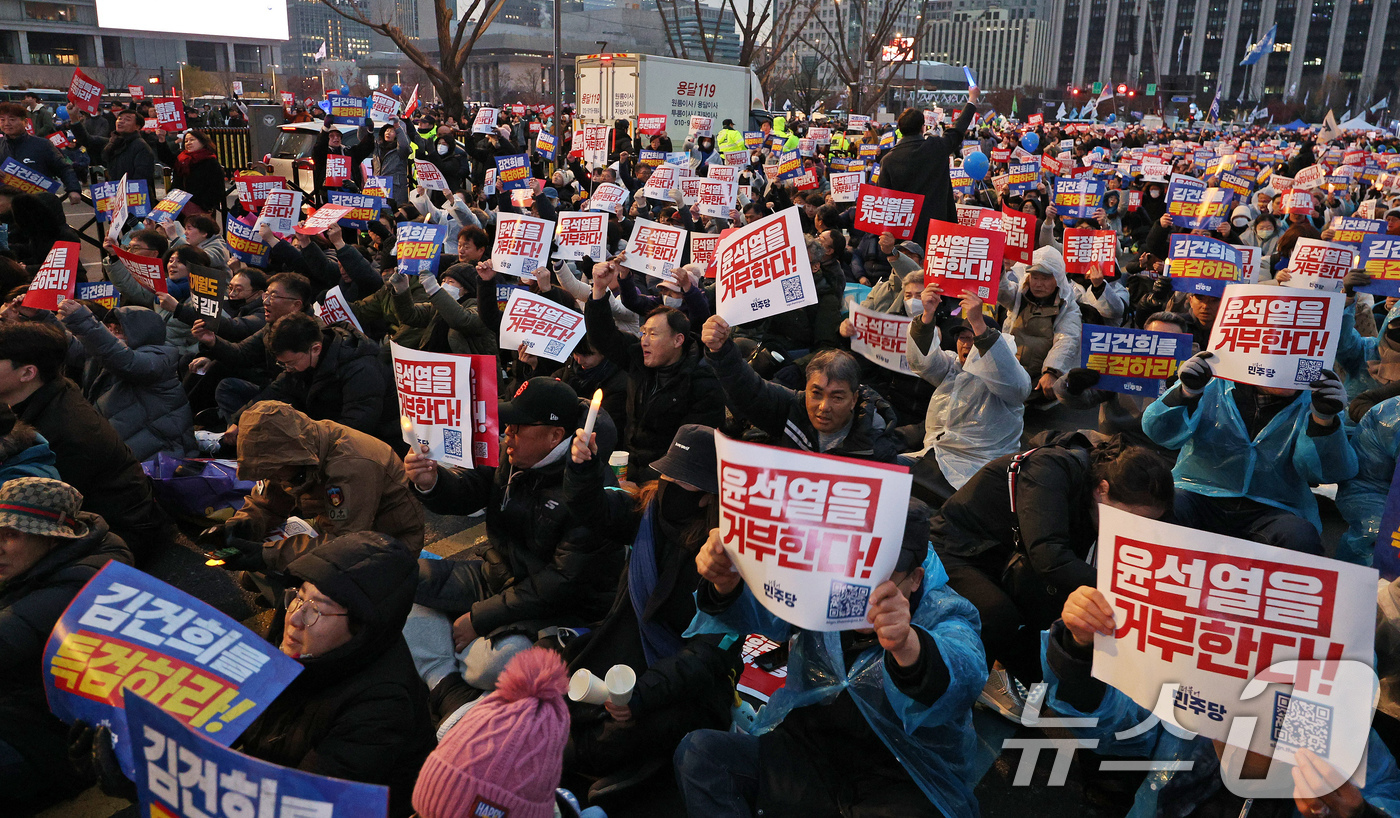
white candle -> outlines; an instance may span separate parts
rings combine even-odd
[[[401,426],[404,432],[411,436],[410,446],[415,449],[419,444],[419,438],[415,422],[409,415],[401,415]]]
[[[603,389],[596,390],[591,402],[590,407],[583,430],[585,444],[589,441],[598,415],[600,410],[603,398]]]

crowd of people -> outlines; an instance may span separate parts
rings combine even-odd
[[[374,177],[389,178],[385,208],[365,226],[279,234],[261,224],[268,262],[257,266],[229,248],[227,222],[251,212],[225,190],[225,169],[199,125],[179,134],[144,130],[150,111],[117,105],[101,116],[0,103],[0,158],[14,157],[78,195],[89,168],[43,137],[66,127],[94,168],[194,194],[178,219],[112,225],[98,276],[114,284],[121,306],[68,298],[53,311],[24,305],[32,277],[58,241],[78,241],[57,195],[0,189],[9,240],[0,260],[0,803],[7,815],[38,811],[93,785],[133,798],[104,726],[60,724],[46,704],[39,661],[50,630],[81,586],[110,559],[146,567],[196,533],[158,500],[142,463],[160,455],[231,458],[254,487],[232,516],[193,538],[274,615],[267,638],[306,669],[232,746],[282,766],[389,787],[392,816],[545,816],[620,803],[648,780],[673,775],[690,816],[976,816],[974,704],[1019,720],[1029,686],[1052,683],[1045,707],[1127,721],[1133,705],[1088,673],[1091,638],[1115,627],[1092,563],[1100,506],[1309,554],[1369,565],[1400,448],[1400,329],[1390,326],[1396,300],[1355,292],[1371,279],[1355,269],[1343,281],[1347,308],[1336,363],[1301,390],[1254,386],[1217,378],[1208,342],[1221,298],[1175,291],[1165,266],[1172,235],[1191,232],[1259,250],[1255,281],[1282,284],[1298,240],[1331,237],[1333,219],[1367,212],[1400,237],[1399,140],[1380,131],[1331,136],[1248,127],[976,123],[977,89],[964,108],[938,123],[916,108],[855,134],[835,120],[764,118],[755,146],[729,118],[681,143],[615,122],[605,162],[586,163],[570,120],[552,163],[532,136],[549,117],[503,113],[486,134],[426,104],[400,119],[320,132],[306,212]],[[721,538],[715,435],[909,468],[915,482],[893,573],[871,593],[866,629],[807,632],[767,613],[737,574]],[[818,303],[733,327],[717,314],[713,263],[684,256],[665,278],[638,274],[623,264],[637,219],[714,235],[796,207]],[[410,350],[495,357],[502,439],[497,467],[448,467],[404,441],[389,342]],[[930,228],[970,206],[1032,214],[1030,263],[1005,263],[996,293],[947,295],[922,272]],[[624,187],[628,200],[608,212],[604,258],[553,262],[521,280],[497,271],[491,254],[501,214],[524,213],[549,221],[583,208],[602,182]],[[1098,388],[1101,373],[1080,364],[1082,335],[1093,325],[1184,333],[1196,348],[1158,395],[1136,397]],[[1253,187],[1209,230],[1176,227],[1165,203],[1166,180],[1142,177],[1145,156],[1216,185],[1195,151],[1232,156]],[[1272,813],[1342,818],[1393,811],[1400,788],[1390,717],[1380,710],[1364,786],[1257,803]],[[582,315],[587,333],[563,363],[500,344],[503,302],[517,287]],[[856,204],[833,200],[830,177],[855,161],[884,188],[924,196],[911,240],[856,230]],[[659,154],[684,157],[699,177],[741,151],[736,206],[725,216],[705,215],[678,190],[658,199],[645,192]],[[1018,150],[1063,169],[1094,167],[1108,189],[1091,217],[1074,219],[1054,206],[1055,172],[1017,193],[994,182]],[[735,687],[750,633],[785,645],[786,681],[751,721],[736,720]],[[903,352],[911,372],[896,372],[852,352],[848,298],[869,310],[910,319]],[[1357,153],[1378,172],[1312,190],[1310,212],[1284,212],[1277,179]],[[408,276],[397,269],[397,228],[414,221],[447,227],[437,272]],[[637,672],[629,703],[566,701],[567,675],[623,665]],[[1159,795],[1159,815],[1241,814],[1242,800],[1219,787],[1180,784]],[[1085,224],[1114,232],[1116,262],[1083,274],[1066,272],[1064,230]],[[430,555],[425,512],[484,523],[484,538],[448,560]],[[772,156],[798,148],[817,126],[833,134],[802,157],[807,189],[769,177]],[[487,186],[497,156],[529,155],[532,183],[523,199]],[[213,269],[229,279],[217,321],[197,311],[189,275]],[[1028,436],[1027,419],[1097,409],[1094,428]],[[1313,487],[1332,484],[1347,532],[1327,542]],[[152,292],[115,252],[161,260],[168,291]],[[319,307],[336,287],[354,321],[323,322]],[[433,164],[450,188],[430,191],[414,173],[415,159]],[[327,176],[330,157],[349,156],[349,177]],[[590,434],[584,426],[595,390],[603,405]],[[284,532],[292,516],[308,521],[313,532]]]

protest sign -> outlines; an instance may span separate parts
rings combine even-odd
[[[829,178],[832,201],[840,203],[857,201],[858,193],[862,183],[863,174],[859,172],[840,172],[831,174]]]
[[[586,258],[602,262],[606,249],[606,239],[607,217],[604,213],[579,212],[560,212],[557,217],[555,238],[557,245],[553,258],[577,261]]]
[[[613,129],[604,124],[586,123],[583,126],[582,141],[576,140],[576,144],[583,145],[583,156],[586,166],[590,168],[601,168],[608,164],[609,147]]]
[[[498,108],[483,107],[478,109],[474,119],[471,132],[474,134],[489,134],[494,132],[497,126]]]
[[[707,275],[712,274],[716,249],[721,237],[716,234],[705,234],[695,233],[690,235],[690,253],[691,263],[705,265],[707,269]]]
[[[1382,234],[1386,232],[1386,221],[1362,218],[1335,216],[1328,228],[1335,232],[1331,241],[1341,243],[1361,243],[1368,234]]]
[[[1226,209],[1232,195],[1229,191],[1212,188],[1208,189],[1203,181],[1183,174],[1173,174],[1166,195],[1167,212],[1171,214],[1173,225],[1190,229],[1212,229],[1225,219]]]
[[[313,304],[313,310],[324,325],[329,326],[339,323],[347,323],[362,333],[363,329],[338,283],[325,293],[322,302]]]
[[[497,177],[499,189],[505,191],[527,188],[529,186],[530,170],[529,158],[525,153],[516,155],[496,156],[495,161],[498,171]]]
[[[532,279],[536,270],[548,263],[552,232],[548,221],[520,214],[501,213],[499,217],[491,258],[493,269],[513,276]]]
[[[687,206],[698,203],[699,178],[693,177],[682,177],[679,185],[682,195],[682,203]]]
[[[326,204],[309,216],[303,224],[296,226],[296,232],[303,235],[316,235],[321,233],[351,212],[352,208],[348,205],[338,204]]]
[[[637,118],[637,130],[639,134],[645,135],[649,136],[664,133],[666,128],[667,118],[666,114],[639,114]]]
[[[1010,193],[1021,193],[1035,190],[1039,183],[1040,165],[1038,160],[1019,163],[1014,163],[1009,166],[1007,182],[1007,188]]]
[[[713,117],[698,115],[690,116],[689,133],[692,137],[705,136],[713,136],[713,129],[714,121]]]
[[[587,202],[587,210],[602,211],[614,213],[627,202],[627,189],[616,184],[604,182],[598,185]]]
[[[217,330],[222,300],[226,295],[229,278],[228,271],[195,265],[186,265],[189,271],[190,295],[189,302],[211,330]]]
[[[1033,127],[1037,127],[1043,125],[1044,119],[1044,115],[1040,113],[1028,115],[1027,124]]]
[[[847,120],[847,124],[846,133],[859,133],[864,131],[869,124],[871,118],[867,115],[849,114]]]
[[[436,274],[438,267],[443,243],[446,237],[447,229],[446,225],[415,222],[401,222],[397,225],[396,240],[394,249],[397,260],[397,271],[409,275]]]
[[[56,180],[39,173],[13,158],[7,156],[0,164],[0,184],[24,193],[39,193],[44,192],[60,195],[62,185]]]
[[[1335,292],[1340,291],[1343,278],[1353,265],[1355,254],[1351,247],[1313,239],[1299,238],[1296,243],[1287,267],[1290,277],[1282,286]]]
[[[192,193],[178,189],[172,189],[167,194],[147,215],[148,219],[158,224],[169,221],[177,217],[184,207],[192,198]]]
[[[291,111],[295,104],[296,96],[294,92],[281,92],[280,96],[283,108],[288,111]]]
[[[565,361],[586,331],[584,316],[553,301],[531,293],[524,289],[517,289],[511,293],[502,316],[499,345],[501,349],[515,351],[523,344],[530,354],[561,362]]]
[[[1393,297],[1400,296],[1400,237],[1385,235],[1367,235],[1361,243],[1360,266],[1373,280],[1371,284],[1356,289],[1362,292],[1369,292],[1379,296]]]
[[[736,208],[737,189],[733,183],[711,178],[701,178],[699,182],[697,191],[699,208],[701,215],[727,219],[731,211]]]
[[[943,298],[959,298],[970,291],[985,302],[995,302],[1001,277],[1005,238],[1002,232],[931,220],[929,230],[924,269],[924,284],[940,286]]]
[[[720,528],[723,547],[755,599],[774,615],[798,627],[814,631],[836,631],[869,626],[865,619],[872,590],[890,577],[899,555],[912,481],[907,468],[738,441],[717,433],[715,439],[720,480]]]
[[[916,224],[925,196],[886,189],[867,184],[861,184],[858,191],[854,225],[856,230],[878,235],[885,232],[891,232],[898,241],[912,238],[916,231]]]
[[[351,157],[345,154],[328,153],[325,160],[325,172],[323,186],[329,188],[335,188],[343,186],[345,182],[351,179]]]
[[[624,267],[656,277],[669,279],[673,269],[679,265],[685,247],[687,231],[683,228],[664,225],[642,218],[636,218],[631,236],[627,239],[626,256],[622,263]]]
[[[777,177],[778,181],[788,181],[796,179],[802,172],[802,164],[800,155],[797,150],[778,153]]]
[[[1167,262],[1167,273],[1175,291],[1221,297],[1227,284],[1244,283],[1244,270],[1239,249],[1215,238],[1185,234],[1172,235]]]
[[[545,160],[551,162],[555,161],[556,139],[554,135],[542,129],[536,137],[535,149]]]
[[[245,174],[235,176],[235,184],[239,201],[246,211],[255,211],[262,207],[268,192],[285,188],[285,180],[279,176],[251,174]]]
[[[1112,635],[1095,635],[1093,676],[1119,690],[1139,704],[1193,732],[1267,755],[1307,747],[1342,770],[1356,770],[1370,729],[1377,575],[1374,569],[1145,518],[1105,505],[1100,505],[1097,585],[1114,611],[1117,628]],[[1367,678],[1359,687],[1333,664],[1342,659],[1363,663]],[[1240,717],[1253,717],[1263,729],[1230,730]],[[1245,694],[1245,686],[1262,681],[1271,685],[1257,694]],[[1279,663],[1300,659],[1304,661],[1268,672]],[[1164,684],[1174,691],[1169,703],[1163,694]]]
[[[1003,164],[1008,162],[1011,156],[1011,148],[1004,146],[999,146],[991,150],[990,157],[991,163]]]
[[[130,202],[127,195],[122,195],[122,191],[127,191],[129,186],[127,174],[123,174],[113,188],[110,197],[110,203],[106,209],[106,214],[115,231],[119,234],[124,228],[131,214]]]
[[[733,326],[817,303],[817,295],[797,208],[789,207],[721,237],[716,250],[716,286],[717,314]]]
[[[369,100],[365,98],[333,93],[328,95],[328,106],[326,121],[327,125],[341,124],[360,125],[369,114],[370,106]]]
[[[1034,213],[1027,213],[1004,206],[1002,212],[1002,231],[1004,235],[1004,258],[1014,263],[1031,264],[1033,260],[1033,245],[1032,236],[1035,230],[1036,217]]]
[[[103,85],[89,77],[76,67],[70,82],[67,97],[74,107],[92,116],[98,115],[100,111],[100,98],[104,89]]]
[[[813,139],[816,145],[825,146],[830,144],[832,131],[831,127],[818,126],[808,127],[807,136]]]
[[[300,218],[301,211],[302,191],[277,190],[269,192],[254,228],[261,224],[267,224],[275,235],[284,236],[292,234]]]
[[[264,267],[268,265],[270,254],[270,246],[257,239],[252,213],[239,218],[228,218],[226,225],[225,240],[230,250],[231,255],[241,261],[255,266]]]
[[[1327,175],[1327,168],[1319,164],[1314,164],[1298,171],[1293,180],[1292,188],[1301,191],[1308,191],[1321,185]]]
[[[346,205],[351,208],[340,220],[340,225],[344,227],[365,228],[369,222],[377,219],[385,204],[385,198],[341,191],[328,191],[329,203]]]
[[[388,813],[388,787],[331,778],[265,762],[226,748],[182,724],[135,691],[118,690],[125,698],[124,713],[129,730],[133,770],[140,815],[152,818],[212,818],[216,816],[273,818],[279,804],[284,818],[381,818]]]
[[[370,112],[371,119],[377,123],[387,123],[392,121],[398,112],[399,102],[395,97],[377,91],[372,94],[372,106]]]
[[[666,161],[666,152],[658,150],[642,149],[638,155],[638,167],[642,166],[654,168],[658,167]]]
[[[55,311],[61,301],[73,297],[78,276],[80,246],[78,242],[55,241],[29,285],[22,303],[24,307]]]
[[[850,339],[851,351],[884,368],[904,374],[914,374],[907,361],[906,349],[908,328],[911,321],[909,317],[885,313],[865,308],[852,299],[849,303],[849,321],[853,334]]]
[[[806,169],[792,180],[794,188],[798,191],[812,190],[818,187],[818,182],[815,173],[810,169]]]
[[[168,292],[165,274],[165,266],[163,260],[159,257],[141,256],[117,247],[114,252],[117,258],[121,260],[126,268],[142,287],[155,293],[164,293]]]
[[[731,183],[737,186],[739,183],[739,167],[720,165],[712,165],[708,167],[708,173],[707,178]]]
[[[428,190],[446,191],[450,189],[446,178],[433,163],[422,160],[414,160],[414,172],[419,184]]]
[[[648,178],[641,194],[646,198],[670,202],[672,190],[678,187],[679,179],[679,170],[676,166],[668,164],[662,164],[654,170]]]
[[[483,180],[482,191],[488,196],[496,193],[496,180],[497,170],[494,166],[486,169],[485,175]]]
[[[1102,180],[1086,177],[1057,180],[1053,188],[1053,204],[1060,216],[1078,219],[1092,218],[1096,209],[1100,207],[1107,184]]]
[[[56,148],[62,149],[75,147],[71,131],[55,131],[46,137]]]
[[[207,738],[224,745],[231,744],[267,706],[302,670],[302,666],[235,620],[193,596],[123,563],[111,560],[89,581],[66,608],[47,640],[41,667],[50,710],[67,724],[79,718],[91,724],[108,724],[116,738],[114,749],[124,772],[134,779],[137,762],[127,724],[122,691],[128,689]]]
[[[421,452],[421,446],[428,445],[428,457],[468,469],[498,464],[498,421],[496,415],[496,356],[436,353],[411,349],[390,341],[395,384],[399,402],[403,438],[415,452]]]
[[[131,99],[133,101],[139,102],[144,100],[146,96],[144,86],[137,84],[127,85],[128,92]]]
[[[157,97],[153,99],[156,116],[156,122],[159,129],[178,133],[187,129],[187,125],[183,100],[179,97]]]
[[[1081,342],[1081,366],[1101,373],[1096,389],[1155,398],[1165,390],[1167,379],[1175,374],[1180,364],[1192,355],[1192,335],[1093,325],[1086,325],[1084,329]]]
[[[1063,252],[1067,274],[1080,274],[1087,275],[1095,267],[1107,278],[1115,277],[1118,245],[1116,232],[1112,230],[1101,230],[1074,228],[1068,228],[1064,231],[1063,244]]]
[[[95,183],[90,186],[90,192],[97,221],[103,223],[115,223],[121,226],[126,221],[113,222],[114,211],[119,210],[124,206],[128,217],[132,216],[143,218],[151,214],[147,180],[127,180],[124,176],[123,179],[99,183]],[[126,181],[126,194],[124,198],[118,196],[121,181]]]
[[[1379,533],[1373,546],[1373,565],[1379,571],[1381,579],[1390,582],[1400,577],[1400,465],[1396,465],[1379,522]]]
[[[120,297],[114,283],[107,281],[97,282],[76,282],[74,298],[78,300],[87,300],[101,305],[109,309],[114,309],[120,305]]]
[[[1234,172],[1226,171],[1219,175],[1219,187],[1230,191],[1242,199],[1250,195],[1254,187],[1250,180]]]
[[[975,205],[963,204],[956,204],[957,223],[966,226],[975,227],[986,230],[1002,230],[1002,214],[997,211]]]
[[[763,142],[763,135],[761,131],[746,132],[743,133],[746,148],[753,150],[762,146]]]
[[[1305,388],[1320,376],[1321,370],[1332,366],[1338,346],[1345,296],[1339,292],[1298,292],[1290,288],[1267,285],[1232,284],[1226,287],[1207,347],[1218,359],[1213,365],[1216,376],[1243,383],[1280,388]]]
[[[972,194],[974,189],[974,182],[967,172],[959,168],[950,168],[949,172],[950,178],[950,182],[954,190],[966,194]]]
[[[817,145],[815,140],[811,138],[800,138],[798,141],[798,151],[801,156],[806,157],[811,157],[815,154]]]

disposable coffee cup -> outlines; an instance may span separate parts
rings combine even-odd
[[[619,482],[626,480],[630,453],[625,451],[614,451],[609,458],[609,465],[615,473],[616,477]]]
[[[586,669],[580,669],[572,675],[569,684],[568,695],[572,701],[596,705],[600,705],[609,699],[609,690],[603,679],[596,676]]]
[[[605,684],[608,694],[607,698],[613,704],[619,706],[626,706],[630,701],[636,680],[636,674],[629,666],[618,664],[609,669],[605,677]]]

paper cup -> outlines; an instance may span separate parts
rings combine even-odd
[[[629,666],[618,664],[609,669],[605,677],[605,684],[607,691],[607,698],[613,705],[625,706],[629,703],[636,680],[636,674]]]
[[[609,691],[603,679],[596,676],[586,669],[580,669],[571,676],[568,693],[570,700],[596,705],[602,705],[609,698]]]
[[[623,451],[614,451],[609,458],[609,465],[614,472],[619,483],[627,478],[628,461],[630,456],[629,452]]]

